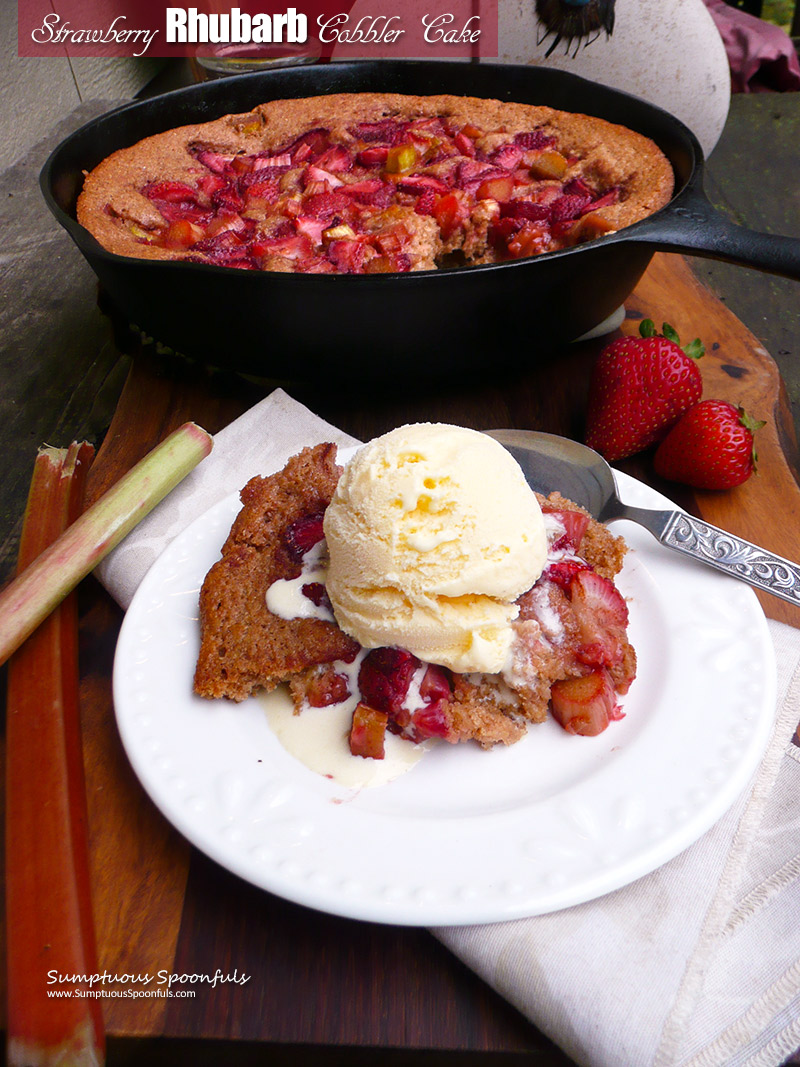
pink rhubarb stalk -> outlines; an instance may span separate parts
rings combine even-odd
[[[89,976],[97,972],[97,963],[91,902],[85,790],[78,697],[77,617],[75,596],[68,596],[9,661],[6,739],[6,921],[8,986],[7,1061],[10,1067],[65,1064],[100,1065],[104,1062],[104,1037],[100,1000],[77,998],[50,998],[47,991],[72,989],[50,981],[49,973]],[[19,553],[20,570],[29,565],[79,514],[86,472],[93,456],[92,446],[74,444],[67,450],[45,449],[36,457]]]

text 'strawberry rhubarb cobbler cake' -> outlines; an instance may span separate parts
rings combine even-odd
[[[595,118],[532,105],[448,96],[419,97],[388,94],[341,94],[264,103],[250,112],[162,132],[112,154],[88,174],[77,207],[78,219],[108,251],[136,258],[191,261],[241,269],[309,273],[394,273],[517,259],[569,247],[628,226],[666,205],[675,180],[669,162],[652,141],[626,128]]]
[[[332,443],[305,448],[274,476],[253,478],[241,492],[242,505],[217,562],[206,576],[200,596],[201,649],[194,679],[197,694],[241,701],[256,691],[288,683],[296,712],[346,706],[350,752],[356,756],[382,760],[387,732],[415,743],[438,738],[452,743],[473,740],[484,748],[517,742],[531,724],[544,722],[549,712],[570,733],[597,735],[621,714],[618,697],[627,692],[636,672],[636,656],[627,636],[628,608],[614,582],[626,551],[623,541],[557,492],[542,498],[530,490],[517,463],[495,440],[476,431],[439,424],[419,424],[396,429],[361,449],[342,471]]]

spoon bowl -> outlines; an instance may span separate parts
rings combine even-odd
[[[557,490],[564,496],[583,507],[597,520],[604,523],[619,519],[627,519],[642,525],[662,544],[796,605],[800,605],[800,566],[681,511],[645,509],[625,504],[619,497],[613,470],[597,452],[573,440],[537,431],[501,429],[486,432],[505,447],[518,462],[531,488],[544,494]]]

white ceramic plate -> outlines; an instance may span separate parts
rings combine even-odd
[[[234,494],[198,519],[171,543],[146,576],[124,620],[116,655],[113,690],[119,731],[133,768],[157,807],[195,846],[229,870],[270,892],[316,909],[365,920],[412,925],[471,924],[542,914],[593,899],[652,871],[698,839],[733,804],[757,766],[769,736],[775,705],[775,664],[766,620],[750,588],[660,547],[647,532],[627,521],[616,526],[631,547],[618,585],[629,600],[631,638],[638,652],[639,674],[624,702],[625,717],[596,738],[571,737],[551,721],[535,727],[516,745],[487,752],[468,744],[433,747],[407,774],[383,786],[353,792],[310,770],[281,747],[268,724],[262,701],[255,697],[241,704],[202,700],[191,693],[198,646],[197,594],[205,574],[216,559],[240,503]],[[620,493],[630,504],[663,508],[671,503],[639,482],[619,474]]]

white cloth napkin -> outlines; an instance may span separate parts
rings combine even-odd
[[[548,915],[500,924],[436,929],[436,936],[557,1043],[579,1065],[599,1067],[776,1067],[800,1046],[800,776],[800,749],[790,741],[800,718],[800,631],[771,621],[779,674],[777,719],[769,748],[751,783],[736,805],[697,843],[657,871],[598,900]],[[213,453],[113,552],[99,576],[122,606],[127,606],[150,565],[164,548],[192,520],[254,475],[274,472],[301,446],[331,439],[343,447],[357,443],[278,390],[216,435]]]

